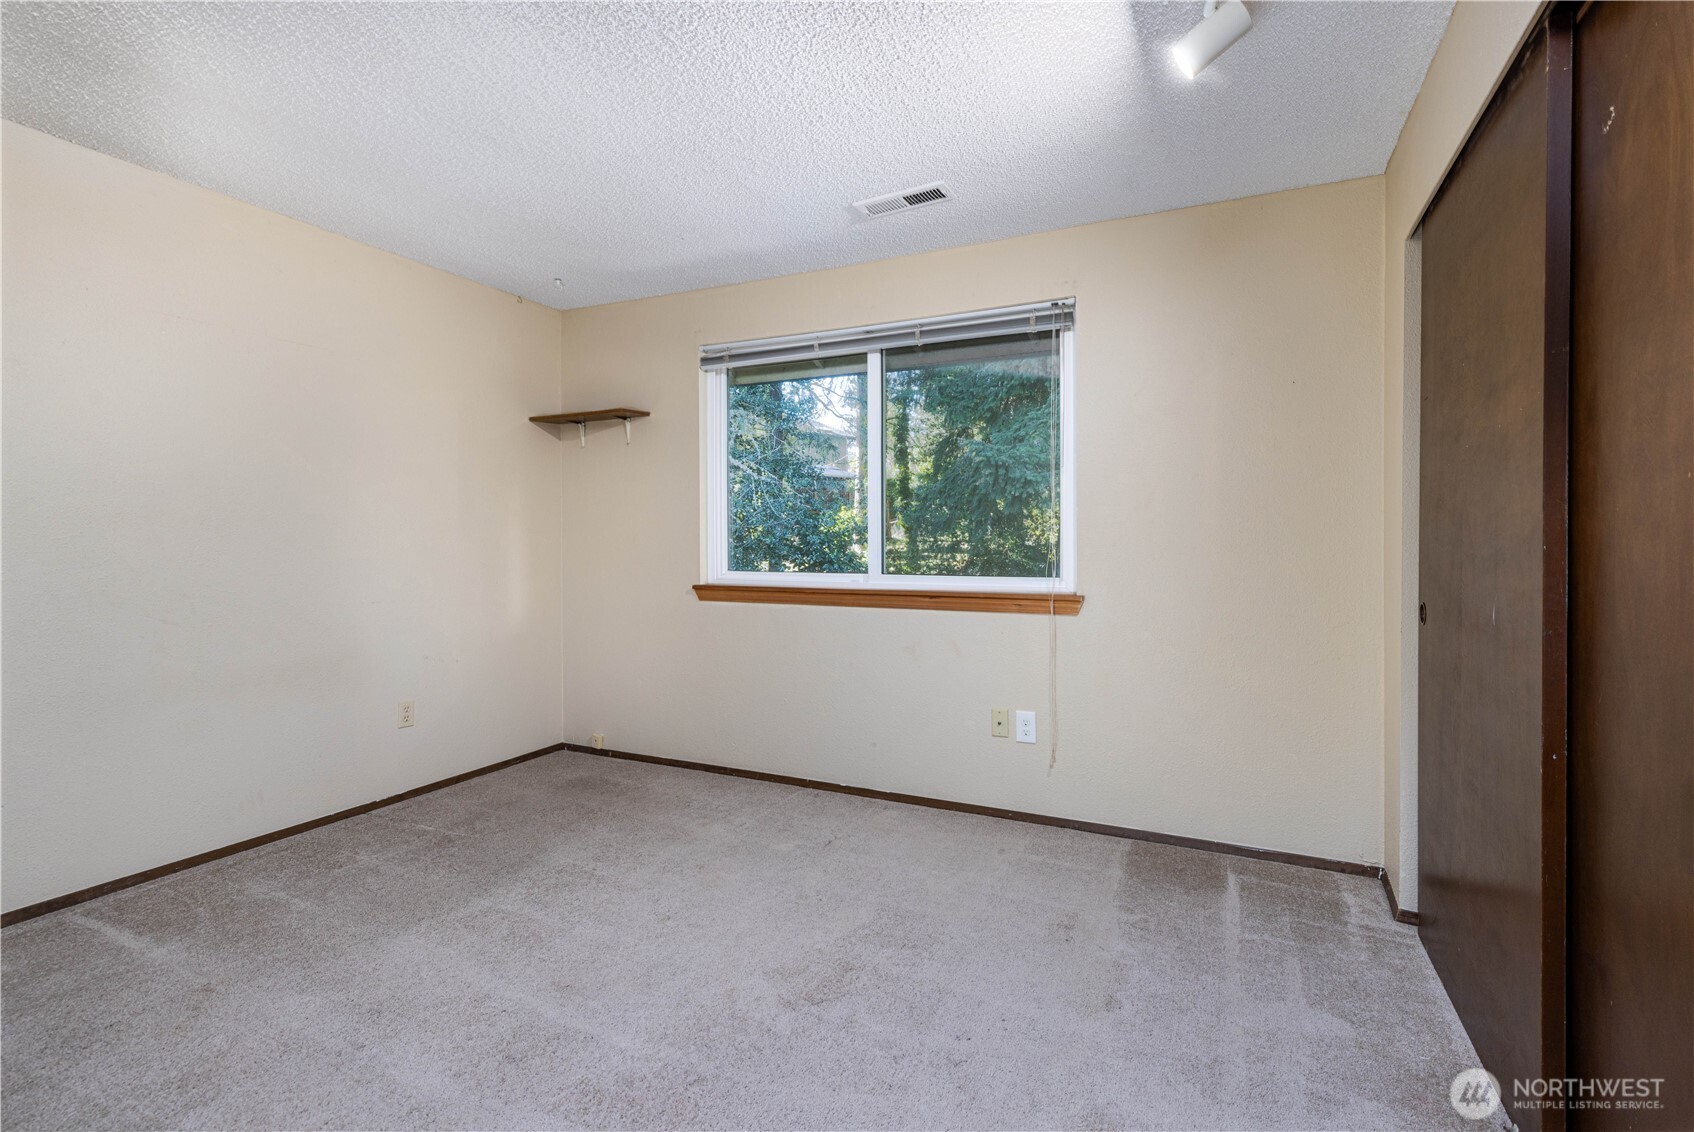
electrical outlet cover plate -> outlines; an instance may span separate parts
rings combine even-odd
[[[1000,708],[994,708],[991,714],[991,736],[996,737],[1009,737],[1010,733],[1008,709]]]
[[[1016,739],[1018,743],[1032,744],[1036,743],[1036,712],[1019,710],[1016,714]]]
[[[415,702],[409,700],[399,702],[397,714],[397,728],[408,728],[414,726],[415,720]]]

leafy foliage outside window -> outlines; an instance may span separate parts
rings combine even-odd
[[[1048,333],[884,350],[882,389],[868,392],[864,356],[738,368],[731,373],[728,391],[729,568],[736,572],[865,574],[868,570],[869,521],[884,522],[883,575],[1034,578],[1059,576],[1059,502],[1056,496],[1059,364],[1054,335]],[[867,393],[883,398],[883,517],[868,516]]]
[[[729,566],[734,571],[770,572],[865,573],[867,565],[866,375],[862,373],[731,385],[729,392]]]
[[[1053,444],[1057,441],[1057,358],[1049,335],[1033,344],[986,343],[941,349],[939,364],[927,364],[922,350],[889,351],[885,356],[885,574],[991,577],[1047,577],[1056,575],[1059,516]]]

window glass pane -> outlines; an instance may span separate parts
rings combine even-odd
[[[731,369],[728,385],[729,568],[733,571],[859,573],[867,571],[866,357],[852,357]]]
[[[1051,333],[974,340],[892,350],[884,353],[885,573],[905,575],[1049,577],[1058,575],[1058,522],[1059,359],[1055,334]]]

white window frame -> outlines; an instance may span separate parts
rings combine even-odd
[[[705,584],[809,588],[986,592],[1026,592],[1070,594],[1077,593],[1076,401],[1074,373],[1074,328],[1059,331],[1060,391],[1060,574],[1055,578],[960,577],[925,575],[892,575],[882,573],[884,533],[883,497],[883,426],[882,349],[842,349],[837,356],[866,355],[868,467],[874,469],[867,485],[867,573],[838,573],[731,571],[728,566],[729,522],[727,462],[729,377],[725,368],[701,369],[702,475],[704,529],[702,575]]]

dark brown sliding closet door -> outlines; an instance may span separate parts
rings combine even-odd
[[[1487,1068],[1502,1080],[1509,1101],[1512,1079],[1562,1075],[1564,1007],[1563,907],[1564,374],[1566,315],[1548,295],[1547,280],[1568,273],[1568,217],[1548,195],[1549,166],[1568,165],[1568,152],[1548,125],[1569,102],[1568,29],[1539,32],[1489,108],[1423,222],[1420,523],[1419,750],[1420,930],[1425,946]],[[1559,1127],[1558,1115],[1526,1110],[1511,1115],[1525,1129]]]
[[[1664,1078],[1661,1110],[1574,1112],[1573,1127],[1694,1129],[1694,4],[1595,4],[1577,26],[1574,226],[1571,504],[1570,1069],[1582,1077]]]

